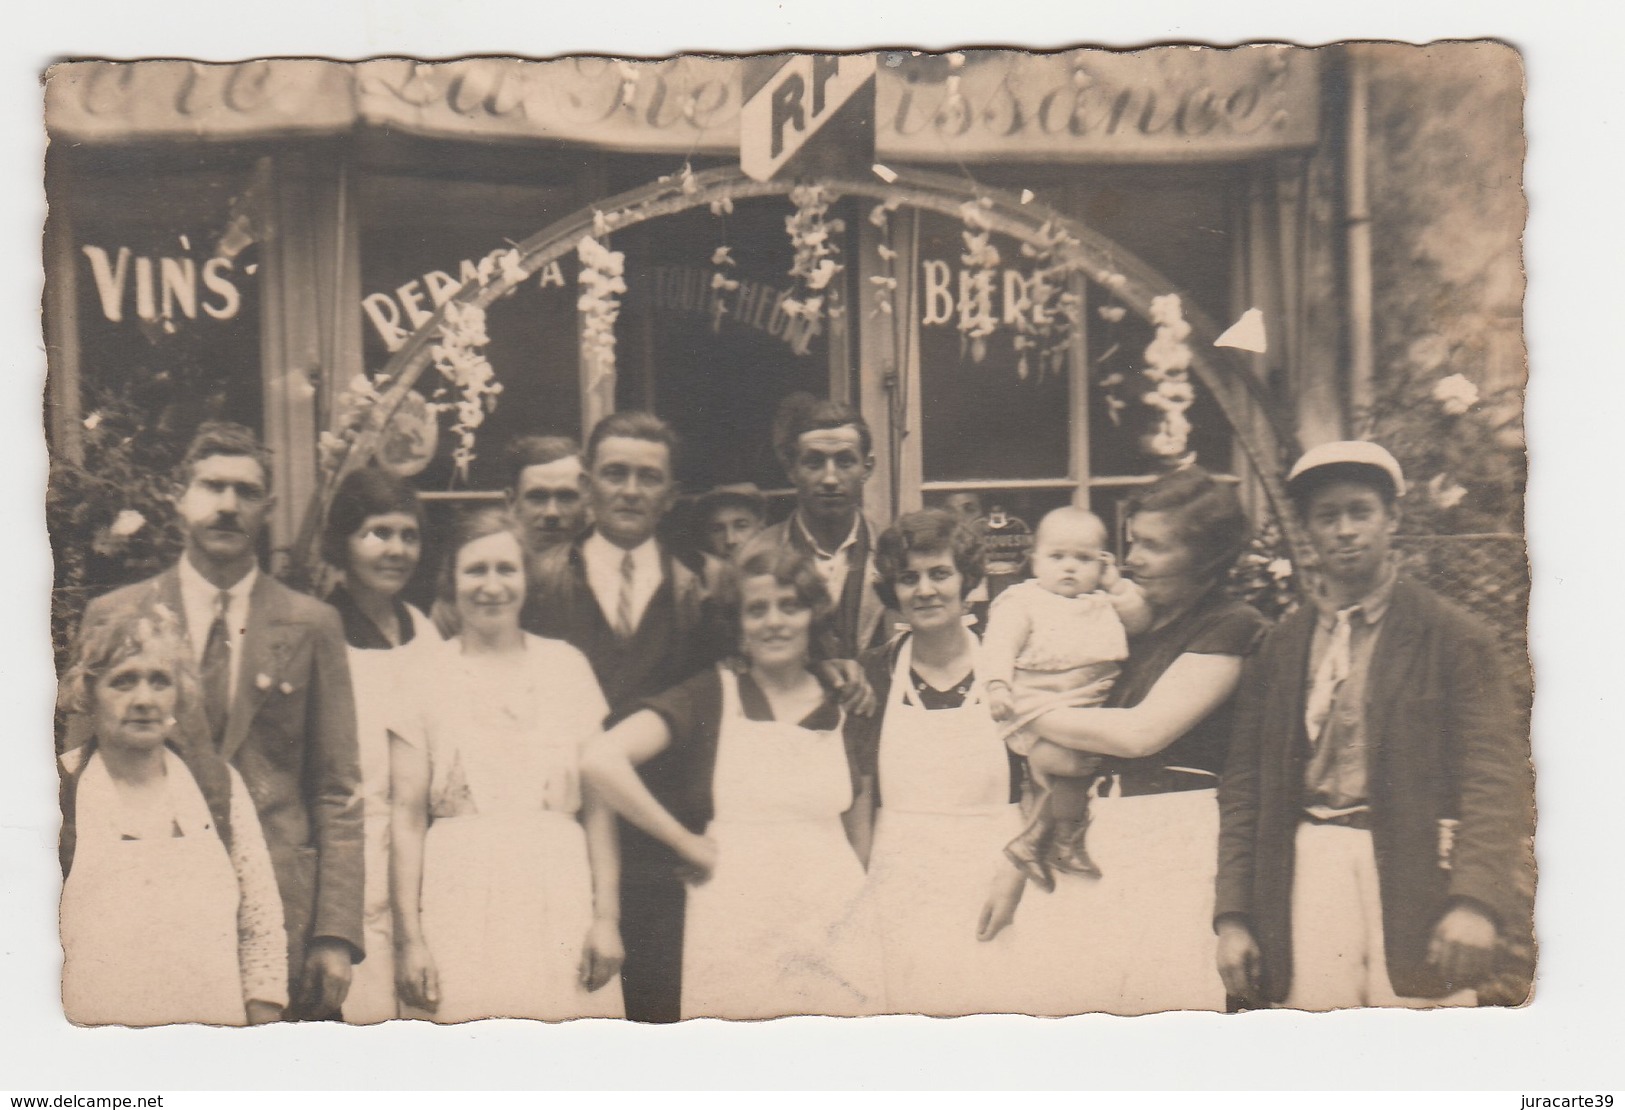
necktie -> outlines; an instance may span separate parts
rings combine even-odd
[[[635,630],[633,618],[633,592],[635,565],[632,553],[628,551],[624,553],[621,565],[621,585],[616,615],[616,634],[623,639],[630,639]]]
[[[226,590],[218,594],[215,617],[209,629],[202,660],[202,680],[205,710],[213,740],[217,747],[222,741],[229,709],[231,660],[227,617],[230,595]]]
[[[1306,702],[1305,721],[1311,742],[1318,740],[1328,718],[1338,688],[1347,677],[1351,668],[1352,617],[1361,609],[1358,605],[1337,611],[1329,644],[1313,678]]]

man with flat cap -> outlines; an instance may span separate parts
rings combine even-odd
[[[1281,622],[1249,665],[1239,693],[1231,753],[1220,787],[1221,830],[1215,923],[1219,969],[1229,993],[1244,1004],[1323,1010],[1357,1006],[1469,1005],[1494,968],[1497,947],[1530,911],[1512,876],[1525,864],[1532,798],[1526,740],[1519,732],[1493,639],[1475,619],[1398,571],[1391,549],[1405,483],[1399,463],[1373,442],[1343,441],[1309,450],[1289,472],[1287,490],[1319,563],[1317,589],[1308,602]]]

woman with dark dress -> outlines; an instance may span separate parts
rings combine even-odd
[[[1258,612],[1225,593],[1226,574],[1247,542],[1251,529],[1234,488],[1195,466],[1162,476],[1128,504],[1128,552],[1123,568],[1143,590],[1155,613],[1151,629],[1130,639],[1130,655],[1105,707],[1055,710],[1034,722],[1040,736],[1085,755],[1109,757],[1109,773],[1093,804],[1088,846],[1104,877],[1060,877],[1055,892],[1030,894],[1017,912],[1020,889],[1004,890],[988,907],[993,929],[1013,918],[1069,950],[1052,954],[1043,969],[1035,1013],[1112,1012],[1126,1015],[1177,1009],[1223,1010],[1226,995],[1213,963],[1212,913],[1218,836],[1217,780],[1228,747],[1232,695],[1266,624]]]

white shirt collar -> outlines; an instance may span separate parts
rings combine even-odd
[[[852,527],[848,535],[836,548],[833,552],[826,552],[806,526],[799,509],[794,514],[795,524],[817,557],[825,560],[832,559],[842,554],[857,543],[859,531],[863,524],[863,517],[861,513],[855,513]]]
[[[582,544],[582,553],[589,566],[611,567],[618,576],[620,572],[620,566],[628,550],[611,542],[595,529]],[[659,547],[655,537],[650,537],[637,547],[630,549],[636,573],[641,574],[659,567]]]
[[[202,601],[203,607],[210,615],[211,622],[216,598],[221,588],[209,582],[193,564],[188,556],[183,554],[178,563],[178,572],[183,600],[190,616],[194,599]],[[231,597],[231,604],[233,608],[248,598],[257,579],[259,571],[257,564],[251,564],[249,570],[235,583],[225,590]]]

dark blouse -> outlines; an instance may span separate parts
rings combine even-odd
[[[367,614],[363,612],[342,583],[328,595],[327,602],[339,612],[347,645],[359,649],[389,650],[394,646]],[[391,601],[403,643],[411,642],[415,634],[414,625],[404,602],[397,597]]]
[[[1140,704],[1176,659],[1187,653],[1246,657],[1255,650],[1268,626],[1266,621],[1253,607],[1230,598],[1222,587],[1215,587],[1170,623],[1129,639],[1130,655],[1105,704],[1113,708],[1131,708]],[[1181,767],[1220,773],[1230,740],[1233,702],[1232,697],[1158,754],[1134,760],[1111,759],[1110,770],[1122,772],[1142,768]]]
[[[640,707],[661,715],[671,732],[671,744],[659,758],[666,762],[671,790],[660,797],[676,818],[692,831],[702,831],[714,814],[712,784],[721,724],[723,695],[721,675],[716,667],[708,667],[680,684],[641,702]],[[750,674],[737,674],[741,709],[748,720],[773,721],[768,699]],[[841,711],[835,694],[826,688],[821,703],[797,725],[814,731],[829,731],[841,722]],[[848,763],[856,795],[860,782],[852,728],[844,729]]]

